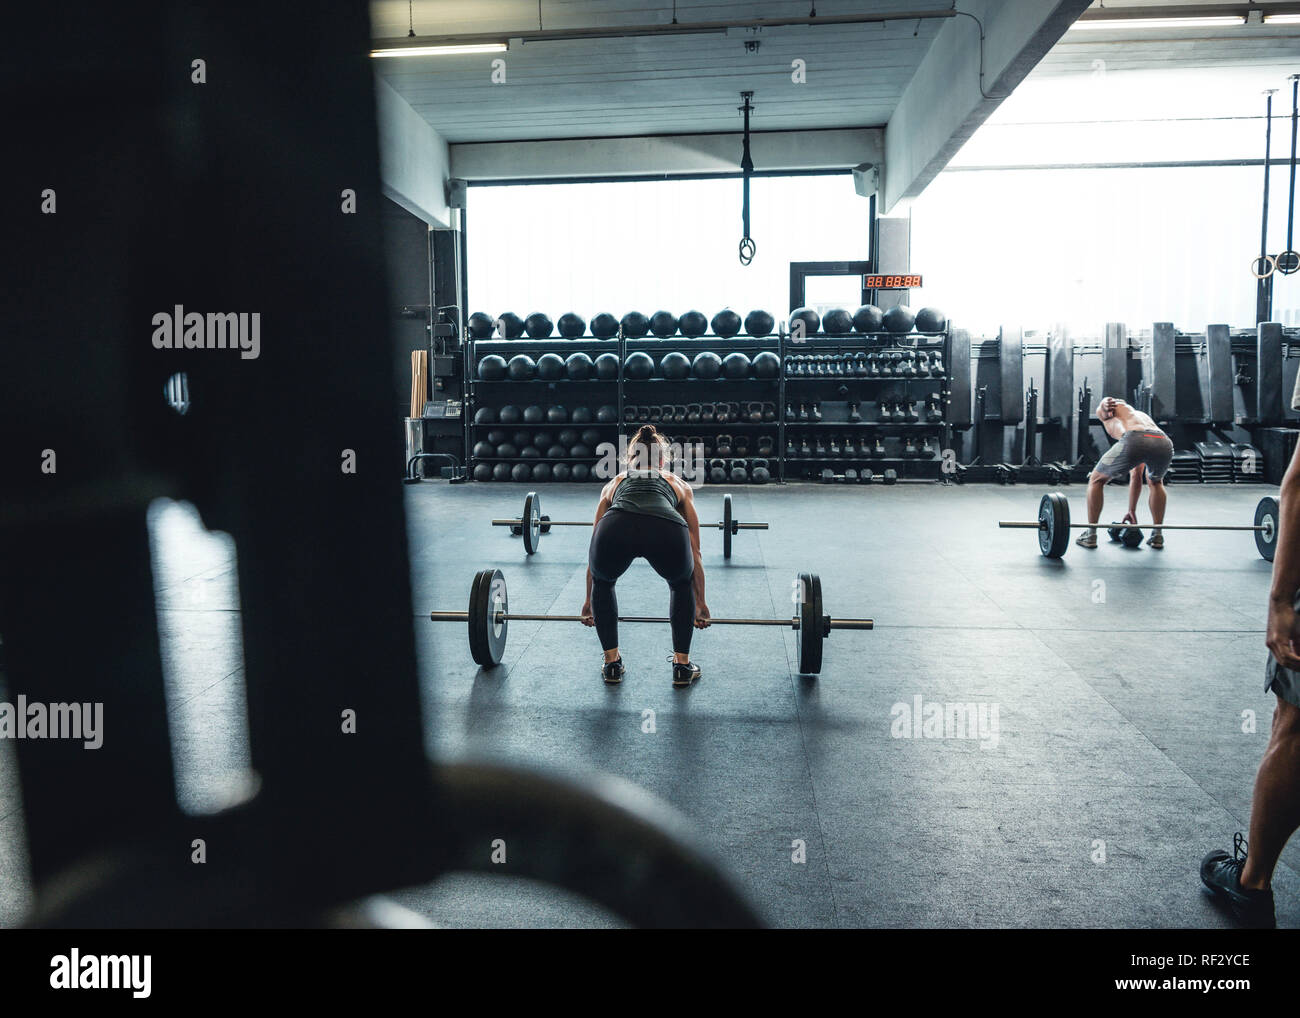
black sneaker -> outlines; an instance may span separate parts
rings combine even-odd
[[[1233,856],[1221,850],[1210,853],[1201,861],[1200,874],[1203,883],[1217,898],[1226,900],[1235,916],[1241,924],[1249,928],[1271,929],[1276,927],[1273,893],[1271,889],[1255,890],[1243,888],[1240,883],[1240,876],[1249,851],[1247,843],[1241,832],[1234,834]]]
[[[623,679],[625,672],[624,666],[621,657],[611,662],[604,663],[602,667],[602,677],[605,683],[611,685],[619,684]]]
[[[700,678],[702,673],[698,665],[692,662],[684,664],[673,662],[673,678],[672,683],[675,688],[687,688]]]

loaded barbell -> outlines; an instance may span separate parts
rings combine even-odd
[[[500,570],[490,568],[479,571],[472,580],[467,611],[431,611],[430,616],[432,622],[467,622],[471,654],[474,661],[484,668],[496,667],[503,659],[510,622],[582,622],[583,616],[510,612],[506,582]],[[821,670],[823,642],[833,629],[868,630],[874,629],[874,620],[858,618],[837,619],[825,614],[820,579],[816,573],[799,573],[796,581],[797,609],[792,618],[711,618],[711,625],[787,626],[799,633],[799,674],[817,675]],[[670,619],[661,617],[619,616],[619,622],[668,624]]]
[[[523,537],[525,551],[529,556],[538,552],[541,537],[557,526],[578,527],[593,527],[593,521],[557,521],[542,513],[538,492],[529,492],[525,497],[521,516],[513,519],[492,519],[491,525],[497,527],[509,527],[514,535]],[[700,522],[701,529],[720,529],[723,534],[723,554],[728,560],[731,556],[732,538],[742,530],[769,530],[769,523],[742,523],[733,516],[732,495],[726,493],[723,497],[723,519],[715,523]]]
[[[1143,530],[1205,530],[1253,532],[1258,552],[1267,561],[1273,561],[1276,546],[1279,518],[1277,497],[1265,496],[1256,506],[1253,525],[1181,524],[1071,523],[1068,501],[1061,492],[1045,494],[1040,501],[1038,521],[998,521],[999,528],[1037,529],[1041,555],[1050,558],[1061,558],[1068,547],[1070,529],[1107,528],[1112,539],[1123,542],[1128,548],[1141,544]]]

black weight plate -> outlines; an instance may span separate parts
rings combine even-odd
[[[494,667],[500,663],[503,657],[508,635],[508,621],[502,620],[498,623],[496,619],[497,612],[508,612],[508,597],[504,578],[499,570],[485,569],[475,575],[471,588],[468,612],[468,630],[471,653],[474,661],[484,668]]]
[[[821,586],[819,576],[813,573],[801,573],[798,578],[799,606],[799,673],[803,675],[814,675],[820,672],[822,661],[822,648],[825,631]]]
[[[1061,558],[1068,547],[1070,532],[1070,516],[1067,498],[1061,493],[1055,492],[1044,495],[1040,502],[1039,518],[1040,526],[1038,535],[1041,553],[1047,558]]]
[[[1143,533],[1141,529],[1133,527],[1127,527],[1122,529],[1120,540],[1125,547],[1132,548],[1136,548],[1141,545],[1143,538]]]
[[[1272,562],[1274,559],[1280,519],[1279,514],[1279,504],[1277,498],[1267,495],[1258,503],[1254,516],[1254,526],[1263,526],[1269,529],[1254,532],[1258,551],[1265,560]]]
[[[527,554],[531,556],[537,552],[540,543],[541,525],[540,499],[536,492],[529,492],[525,498],[522,518],[524,546]]]
[[[724,510],[722,523],[724,552],[724,559],[730,559],[732,546],[732,531],[733,515],[732,498],[730,494],[724,494],[723,499],[723,506]]]

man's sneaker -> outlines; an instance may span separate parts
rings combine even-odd
[[[1093,549],[1097,548],[1097,538],[1095,530],[1091,529],[1083,529],[1075,542],[1078,546]]]
[[[1158,550],[1163,549],[1164,545],[1163,536],[1159,531],[1154,531],[1145,543],[1151,548]]]
[[[625,672],[621,657],[611,662],[604,663],[602,667],[602,674],[603,680],[606,684],[613,685],[621,683]]]
[[[691,661],[684,664],[673,662],[673,687],[678,688],[685,688],[691,685],[701,677],[701,669]]]
[[[1201,862],[1200,873],[1203,884],[1219,899],[1226,900],[1237,919],[1248,928],[1275,928],[1274,896],[1271,889],[1255,890],[1243,888],[1239,880],[1247,857],[1248,844],[1242,834],[1238,831],[1234,837],[1233,856],[1221,850],[1210,853]]]

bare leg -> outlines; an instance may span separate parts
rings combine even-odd
[[[1110,481],[1108,477],[1094,471],[1089,475],[1086,499],[1086,505],[1088,516],[1088,521],[1091,525],[1095,526],[1099,520],[1104,503],[1104,486]]]
[[[1268,888],[1274,868],[1287,841],[1300,825],[1300,708],[1278,697],[1269,744],[1256,776],[1249,832],[1249,852],[1241,877],[1242,887],[1255,890]]]
[[[1156,480],[1148,478],[1148,505],[1152,515],[1153,523],[1157,525],[1163,523],[1167,500],[1167,492],[1162,480]],[[1156,533],[1161,533],[1157,528]]]

